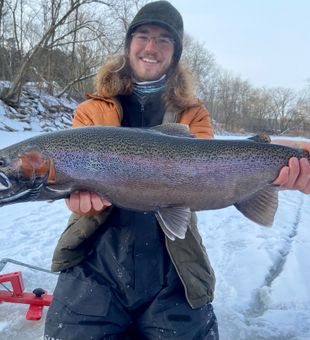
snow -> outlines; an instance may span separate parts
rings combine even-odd
[[[309,267],[310,249],[310,197],[295,191],[281,191],[280,202],[273,227],[269,228],[260,227],[247,219],[233,207],[215,211],[199,212],[199,228],[217,277],[216,292],[214,305],[218,320],[221,340],[260,340],[264,339],[299,340],[310,339],[310,271]],[[51,203],[43,202],[23,203],[0,208],[1,213],[0,228],[0,259],[9,258],[49,269],[54,248],[61,233],[65,228],[70,213],[62,200]],[[26,305],[3,303],[0,307],[0,339],[33,340],[42,339],[46,307],[41,321],[25,321]],[[22,270],[26,290],[31,291],[39,286],[52,292],[57,280],[57,275],[37,271],[9,263],[4,267],[1,274]],[[39,132],[8,132],[0,131],[0,148],[34,135]]]
[[[73,99],[64,94],[59,98],[55,97],[48,93],[47,88],[47,84],[44,83],[39,85],[34,83],[26,83],[22,88],[19,105],[17,109],[7,105],[0,99],[0,130],[13,132],[23,131],[48,132],[71,127],[72,123],[72,114],[78,103]],[[6,81],[0,81],[0,92],[5,88],[10,86],[10,83]],[[55,85],[54,87],[55,91],[60,90],[59,86]]]

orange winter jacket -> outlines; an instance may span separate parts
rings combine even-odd
[[[116,98],[111,99],[105,98],[95,95],[88,95],[89,99],[81,103],[76,109],[73,121],[73,127],[90,126],[94,125],[109,126],[120,126],[122,119],[122,107]],[[213,129],[210,120],[210,116],[208,111],[200,101],[197,105],[171,115],[176,118],[172,119],[168,117],[170,113],[169,112],[165,113],[164,122],[175,122],[188,125],[191,131],[196,137],[203,138],[213,138]]]

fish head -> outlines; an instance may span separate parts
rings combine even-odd
[[[50,167],[50,160],[46,157],[36,148],[30,149],[21,149],[17,152],[9,148],[0,151],[0,206],[10,204],[21,202],[30,201],[39,195],[41,189],[48,178]]]

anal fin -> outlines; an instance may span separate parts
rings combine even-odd
[[[254,222],[264,226],[272,226],[274,218],[278,205],[278,193],[279,189],[274,186],[269,186],[259,191],[251,197],[244,201],[236,203],[235,206],[241,213]]]

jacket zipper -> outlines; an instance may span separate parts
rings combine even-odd
[[[142,99],[141,103],[141,107],[140,111],[141,115],[141,127],[144,127],[144,102]]]

